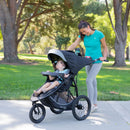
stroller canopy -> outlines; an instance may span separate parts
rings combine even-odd
[[[48,53],[48,59],[52,61],[52,64],[55,60],[56,61],[60,59],[61,59],[65,62],[66,62],[67,65],[71,72],[72,73],[75,75],[77,74],[79,70],[83,68],[85,66],[90,64],[94,62],[91,58],[87,58],[79,56],[78,56],[72,51],[59,50],[55,49],[51,49]]]

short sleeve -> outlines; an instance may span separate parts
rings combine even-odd
[[[103,33],[100,31],[98,31],[99,37],[100,40],[105,37]]]

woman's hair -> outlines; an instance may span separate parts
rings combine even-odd
[[[79,29],[85,28],[89,26],[91,30],[95,31],[95,29],[91,27],[91,25],[87,22],[83,20],[81,21],[80,22],[78,26],[78,29],[81,30]],[[83,40],[85,35],[84,35],[79,31],[80,35],[82,40]]]

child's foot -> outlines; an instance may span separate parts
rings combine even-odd
[[[34,90],[34,96],[36,97],[40,94],[38,92]]]

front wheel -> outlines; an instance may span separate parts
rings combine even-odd
[[[82,120],[86,119],[89,115],[91,110],[91,103],[88,97],[84,95],[81,95],[75,99],[72,105],[72,112],[74,117],[78,120]]]
[[[34,104],[30,110],[29,115],[31,121],[35,123],[39,123],[45,118],[46,112],[45,107],[43,105],[39,104],[35,104],[35,106]]]

